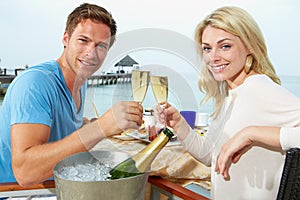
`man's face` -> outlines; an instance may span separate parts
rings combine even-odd
[[[64,35],[63,41],[65,48],[65,53],[66,63],[77,75],[84,79],[86,79],[99,69],[103,62],[107,54],[109,47],[111,36],[110,28],[106,25],[102,23],[96,23],[88,19],[79,23],[70,37],[66,32]]]

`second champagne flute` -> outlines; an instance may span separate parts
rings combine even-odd
[[[153,92],[157,103],[163,108],[165,107],[168,97],[168,77],[166,76],[151,76],[150,79],[152,90]],[[165,120],[165,124],[164,125],[166,129],[166,118]]]

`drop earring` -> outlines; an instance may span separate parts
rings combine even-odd
[[[253,60],[253,56],[252,55],[248,55],[246,59],[245,66],[244,67],[244,71],[248,74],[250,71],[252,66]]]

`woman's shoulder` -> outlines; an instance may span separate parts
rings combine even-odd
[[[268,83],[273,82],[271,78],[264,74],[255,74],[253,75],[252,75],[246,78],[247,79],[243,82],[246,84],[250,82],[252,85],[253,83],[260,84],[270,84]]]
[[[279,86],[280,88],[280,85],[274,82],[271,78],[264,74],[255,74],[250,76],[245,80],[243,84],[243,88],[246,90],[254,90],[258,91],[262,89],[263,90],[265,90],[273,88],[273,89],[278,87]]]
[[[242,88],[241,92],[249,94],[252,94],[256,96],[260,96],[263,98],[277,98],[277,100],[279,96],[284,97],[294,97],[294,95],[284,87],[279,84],[275,83],[271,78],[264,74],[257,74],[255,75],[249,76],[245,81],[243,85],[243,90]]]

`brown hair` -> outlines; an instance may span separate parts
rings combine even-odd
[[[100,22],[106,24],[109,28],[110,26],[111,34],[111,39],[110,46],[112,46],[115,40],[115,36],[117,31],[117,28],[116,23],[111,14],[104,8],[97,5],[87,3],[83,3],[78,7],[74,9],[72,13],[70,13],[67,19],[65,32],[66,31],[67,32],[69,36],[71,36],[74,30],[79,23],[83,20],[89,19],[93,21],[94,22],[98,23]]]

